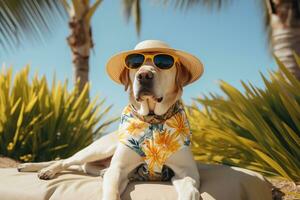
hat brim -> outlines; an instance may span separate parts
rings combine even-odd
[[[189,71],[191,75],[191,79],[190,80],[186,85],[191,83],[195,81],[200,78],[203,73],[204,69],[203,70],[203,65],[200,60],[196,57],[186,52],[179,50],[168,48],[146,48],[148,49],[132,50],[126,51],[119,53],[115,55],[110,58],[106,65],[106,70],[110,78],[114,81],[119,84],[122,84],[120,80],[120,76],[123,71],[126,67],[125,68],[125,63],[124,61],[126,56],[133,53],[160,52],[164,53],[168,53],[172,55],[176,55],[183,66]]]

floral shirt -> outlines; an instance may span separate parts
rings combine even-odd
[[[136,117],[134,113],[132,105],[128,105],[123,111],[119,128],[119,141],[126,145],[140,155],[146,163],[146,168],[148,172],[150,180],[162,180],[161,175],[165,168],[164,164],[168,157],[185,146],[190,146],[190,141],[191,133],[187,118],[182,104],[180,101],[177,108],[173,109],[171,117],[160,123],[148,123]]]

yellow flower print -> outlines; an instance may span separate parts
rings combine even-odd
[[[167,158],[167,154],[158,147],[160,146],[155,145],[155,144],[152,139],[149,139],[145,140],[142,146],[142,149],[145,154],[145,155],[144,159],[148,166],[149,173],[150,177],[154,175],[154,171],[161,171],[161,169]]]
[[[160,180],[162,169],[167,159],[174,153],[180,149],[184,146],[189,146],[190,138],[191,134],[189,128],[188,121],[182,106],[181,105],[181,109],[173,113],[173,116],[162,123],[156,124],[151,124],[143,121],[135,116],[132,112],[133,108],[129,105],[124,109],[122,113],[121,122],[118,133],[119,141],[126,145],[140,155],[143,159],[147,166],[148,170],[149,180]]]
[[[144,134],[144,130],[148,127],[148,124],[138,119],[131,119],[129,124],[126,129],[130,135],[136,136],[136,135],[140,134]]]
[[[127,107],[123,110],[123,114],[128,115],[131,113],[131,107],[129,106],[125,106]]]
[[[166,124],[170,127],[175,129],[174,135],[179,136],[184,140],[188,135],[189,137],[190,132],[189,127],[185,120],[183,115],[179,113],[178,113],[173,116],[173,117],[168,120],[167,120]]]
[[[154,139],[154,142],[156,146],[160,146],[161,150],[168,154],[170,154],[177,151],[180,147],[180,145],[178,141],[177,137],[175,134],[171,134],[169,130],[168,132],[165,128],[164,130],[160,132],[158,131],[154,131],[153,135]]]

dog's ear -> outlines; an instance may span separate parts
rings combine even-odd
[[[181,89],[186,85],[188,84],[191,78],[191,75],[189,71],[180,63],[176,63],[177,72],[176,73],[176,84],[179,89]]]
[[[128,69],[124,69],[120,75],[120,78],[119,79],[121,83],[125,86],[125,91],[127,91],[130,81],[129,78],[129,71]]]

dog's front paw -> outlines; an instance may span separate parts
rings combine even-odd
[[[45,168],[46,169],[43,169],[38,172],[38,176],[40,179],[47,180],[51,179],[55,176],[55,172],[53,170]]]
[[[32,168],[32,163],[22,163],[24,164],[20,164],[17,166],[17,170],[20,172],[30,172],[35,170]]]
[[[102,199],[103,200],[121,200],[120,195],[118,193],[114,193],[106,194],[104,192]]]
[[[196,188],[192,187],[188,189],[183,193],[185,194],[180,195],[178,199],[179,200],[198,200],[202,199],[199,192]]]
[[[111,198],[103,198],[100,200],[121,200],[121,198],[119,197],[114,198],[110,197]]]

